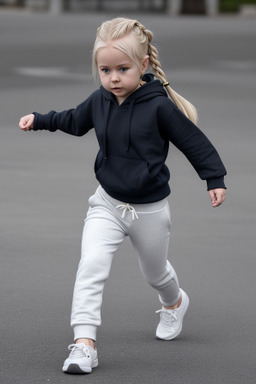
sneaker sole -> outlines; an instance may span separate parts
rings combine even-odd
[[[71,364],[66,368],[63,367],[63,372],[69,374],[80,374],[91,373],[93,369],[89,368],[85,370],[82,370],[78,364]]]
[[[64,373],[71,374],[88,374],[92,372],[92,368],[97,368],[96,367],[98,366],[98,359],[96,362],[95,360],[91,369],[90,367],[83,369],[77,364],[71,364],[67,367],[64,366],[62,370],[63,370]]]

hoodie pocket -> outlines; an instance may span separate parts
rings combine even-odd
[[[137,197],[142,196],[147,192],[152,191],[156,188],[155,182],[150,175],[148,170],[147,163],[140,160],[128,159],[116,156],[110,156],[110,157],[103,159],[102,163],[100,167],[96,172],[96,176],[98,180],[105,189],[113,192]]]

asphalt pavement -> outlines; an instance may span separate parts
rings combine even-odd
[[[256,316],[255,281],[256,262],[255,219],[255,162],[256,53],[255,49],[256,19],[226,16],[213,18],[199,17],[175,17],[147,14],[130,15],[140,19],[154,34],[162,65],[173,88],[193,102],[199,110],[199,126],[216,146],[228,170],[226,203],[215,210],[211,206],[205,183],[201,181],[189,163],[176,148],[171,147],[167,163],[170,168],[172,193],[169,198],[173,223],[169,257],[178,274],[181,286],[190,295],[190,305],[181,335],[172,342],[157,341],[154,334],[159,319],[155,311],[160,308],[156,293],[146,283],[141,276],[135,254],[128,238],[116,254],[110,277],[105,287],[103,307],[103,323],[98,334],[99,367],[87,376],[66,375],[61,372],[62,364],[68,353],[67,346],[72,343],[72,332],[69,323],[73,286],[80,255],[80,244],[83,222],[88,206],[88,199],[97,186],[93,171],[94,158],[98,147],[93,132],[79,139],[62,133],[36,132],[25,133],[18,130],[18,121],[22,115],[36,111],[45,113],[52,109],[61,110],[75,106],[85,99],[97,86],[91,78],[91,52],[96,30],[102,21],[117,15],[107,14],[53,15],[1,11],[0,16],[0,257],[1,329],[0,382],[4,384],[82,383],[123,384],[254,384],[256,380],[256,343],[255,320]]]

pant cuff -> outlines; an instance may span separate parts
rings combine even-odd
[[[93,340],[96,341],[97,327],[97,326],[92,325],[88,325],[84,324],[86,325],[77,325],[73,326],[74,336],[74,340],[76,341],[77,339],[84,338],[88,338]]]
[[[179,290],[178,294],[172,301],[168,302],[163,301],[160,295],[160,293],[158,296],[160,301],[163,306],[170,306],[170,307],[175,305],[177,303],[181,296],[181,291]]]

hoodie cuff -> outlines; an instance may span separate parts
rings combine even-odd
[[[39,117],[39,114],[37,112],[33,112],[34,116],[35,116],[33,126],[33,130],[35,131],[43,129],[40,127]]]
[[[33,113],[35,117],[34,122],[33,126],[34,124],[33,130],[37,131],[38,130],[48,130],[52,132],[54,132],[58,129],[53,126],[52,125],[52,118],[55,113],[55,111],[51,111],[47,114],[42,114],[35,112],[33,112]]]
[[[207,189],[208,191],[214,189],[220,188],[227,189],[224,182],[224,176],[221,176],[221,177],[209,179],[207,181]]]

